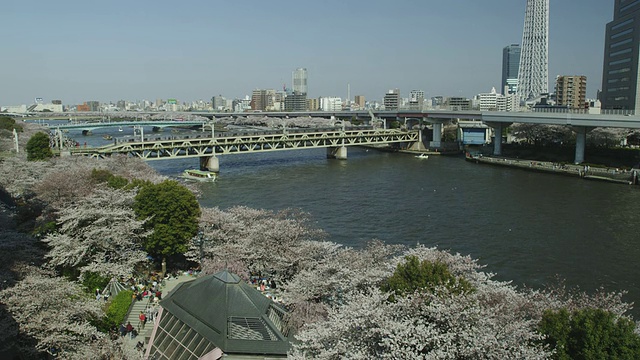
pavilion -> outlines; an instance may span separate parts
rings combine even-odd
[[[286,310],[232,273],[224,271],[180,284],[164,299],[160,302],[160,309],[146,351],[145,358],[150,359],[192,360],[203,359],[209,360],[218,359],[224,355],[224,359],[269,359],[286,358],[292,336],[288,330],[284,320]]]

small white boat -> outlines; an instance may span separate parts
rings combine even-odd
[[[415,156],[416,158],[423,159],[428,159],[429,156],[428,155],[423,153],[424,154],[422,154]]]
[[[188,169],[183,172],[182,177],[186,179],[200,181],[205,181],[212,182],[216,180],[216,173],[214,172],[203,170],[192,169]]]
[[[123,130],[121,126],[118,128],[119,133],[120,132],[124,131]]]

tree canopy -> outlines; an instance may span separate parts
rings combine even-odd
[[[176,181],[167,180],[160,183],[143,185],[135,197],[134,208],[137,217],[141,220],[146,219],[145,227],[153,232],[145,239],[145,247],[148,253],[154,256],[160,256],[164,258],[176,254],[185,253],[188,249],[189,242],[198,232],[198,220],[201,213],[199,205],[194,194]]]
[[[454,293],[459,293],[472,290],[472,288],[469,282],[462,278],[457,278],[451,274],[447,265],[439,261],[433,262],[425,260],[421,261],[415,256],[407,256],[404,263],[398,264],[393,275],[386,279],[382,286],[383,291],[392,292],[396,295],[403,296],[419,290],[432,292],[436,291],[438,287],[443,286],[448,290]]]
[[[26,147],[27,151],[27,159],[30,161],[39,161],[46,160],[54,156],[50,147],[49,139],[48,135],[42,132],[38,132],[31,137],[28,142]]]
[[[552,358],[560,360],[581,359],[640,359],[640,336],[634,332],[635,324],[630,319],[617,316],[613,313],[602,309],[586,308],[569,312],[565,307],[556,311],[546,310],[540,323],[540,331],[548,337],[544,340],[556,351]]]

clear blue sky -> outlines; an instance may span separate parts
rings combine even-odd
[[[298,67],[308,68],[310,97],[347,95],[347,84],[351,83],[351,96],[362,94],[368,99],[381,99],[387,90],[398,87],[405,98],[412,89],[423,89],[427,96],[472,96],[499,86],[501,79],[502,47],[512,43],[520,43],[526,0],[430,0],[214,1],[209,0],[169,1],[3,0],[1,25],[3,61],[0,66],[0,105],[14,105],[33,102],[34,97],[63,100],[63,104],[74,104],[89,100],[105,101],[176,98],[182,101],[205,99],[220,94],[228,98],[242,97],[257,88],[280,88],[291,83],[291,72]],[[556,75],[586,75],[588,79],[588,97],[594,97],[601,84],[605,24],[612,20],[614,0],[551,0],[549,68],[550,86]]]

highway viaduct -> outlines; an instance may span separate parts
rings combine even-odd
[[[492,128],[496,134],[501,134],[503,129],[514,123],[521,123],[569,126],[576,134],[575,162],[580,163],[584,162],[586,139],[586,134],[597,127],[612,128],[640,129],[640,116],[636,115],[614,114],[589,114],[582,111],[563,110],[555,112],[536,111],[532,112],[497,112],[434,110],[352,111],[344,111],[264,112],[244,112],[240,113],[222,112],[199,112],[175,113],[175,118],[187,116],[199,117],[206,121],[215,121],[222,118],[256,116],[279,118],[291,118],[310,117],[344,119],[354,119],[366,121],[379,121],[384,122],[383,128],[390,121],[399,121],[405,123],[415,121],[421,125],[426,123],[433,125],[433,140],[429,147],[437,148],[441,146],[443,125],[454,120],[472,120],[481,121]],[[139,117],[145,114],[150,116],[160,114],[165,118],[173,116],[164,112],[135,112],[127,113],[113,113],[119,117]],[[496,136],[494,143],[494,155],[498,156],[502,154],[501,136]]]

